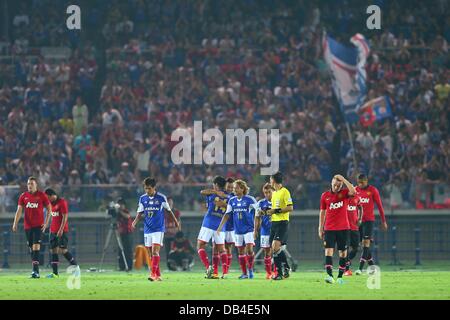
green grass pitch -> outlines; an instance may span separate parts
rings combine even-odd
[[[237,280],[238,273],[231,274],[229,279],[221,280],[214,280],[204,279],[202,272],[189,272],[183,273],[170,272],[163,273],[163,282],[149,282],[145,271],[136,271],[128,274],[116,272],[94,273],[82,272],[80,289],[69,290],[66,285],[68,274],[63,274],[57,279],[28,279],[29,272],[0,272],[0,299],[83,299],[130,299],[175,300],[179,299],[194,300],[205,300],[212,299],[225,300],[294,299],[410,299],[450,299],[450,291],[448,285],[450,281],[450,272],[421,270],[411,270],[409,271],[381,271],[381,289],[368,289],[366,285],[367,275],[347,277],[344,285],[333,284],[329,285],[324,282],[324,272],[314,271],[301,271],[293,273],[289,279],[277,282],[264,279],[264,274],[258,273],[253,280]]]

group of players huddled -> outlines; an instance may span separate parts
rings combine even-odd
[[[250,194],[246,181],[216,176],[211,189],[202,190],[200,194],[206,198],[206,212],[198,237],[198,255],[206,270],[205,278],[212,279],[227,278],[232,260],[233,246],[237,248],[239,265],[242,273],[238,279],[254,279],[255,241],[260,236],[260,246],[264,251],[264,260],[266,279],[281,280],[288,278],[290,274],[290,268],[285,251],[288,236],[289,216],[293,209],[293,202],[289,191],[283,184],[283,176],[280,171],[270,176],[270,181],[262,187],[263,198],[258,201]],[[335,175],[332,180],[330,189],[321,195],[318,235],[324,241],[325,255],[326,283],[333,283],[333,254],[336,246],[339,253],[339,266],[338,283],[343,283],[342,275],[351,276],[351,261],[356,255],[361,242],[363,247],[359,268],[355,274],[361,274],[365,263],[374,264],[370,248],[375,218],[374,213],[374,206],[376,202],[382,221],[382,229],[386,231],[387,225],[378,190],[368,184],[367,176],[360,174],[357,180],[359,186],[355,187],[341,175]],[[33,270],[31,278],[39,278],[39,254],[42,234],[47,229],[51,217],[50,238],[53,272],[46,277],[53,278],[58,277],[58,254],[63,254],[70,264],[79,269],[75,260],[67,249],[68,237],[68,203],[52,189],[47,189],[43,192],[39,191],[35,177],[30,177],[27,183],[28,191],[20,196],[12,230],[16,231],[23,210],[25,211],[24,226],[31,255]],[[165,195],[157,191],[155,179],[149,177],[142,181],[145,193],[139,198],[137,214],[132,224],[133,231],[140,220],[144,220],[144,242],[152,258],[149,281],[161,281],[160,260],[160,250],[164,239],[166,210],[171,215],[178,229],[182,227],[172,211]],[[212,241],[212,265],[209,260],[205,246]],[[222,275],[218,276],[220,262],[222,266]],[[50,213],[44,218],[44,208]]]

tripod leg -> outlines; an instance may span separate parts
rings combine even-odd
[[[99,270],[101,270],[102,266],[103,266],[104,258],[110,242],[112,236],[113,230],[112,226],[108,231],[107,238],[106,236],[105,244],[103,250],[101,259],[100,264]]]
[[[128,271],[129,269],[128,265],[124,251],[122,242],[120,236],[119,232],[116,228],[115,233],[116,239],[124,262],[126,270]]]

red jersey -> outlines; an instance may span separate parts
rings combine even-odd
[[[363,189],[358,186],[356,190],[360,197],[360,203],[363,209],[363,213],[362,222],[371,221],[375,221],[374,209],[374,205],[376,202],[380,216],[383,223],[386,221],[383,207],[381,201],[378,189],[375,187],[370,185]]]
[[[347,211],[347,208],[349,196],[349,189],[344,189],[336,193],[329,191],[324,192],[321,197],[320,208],[322,210],[326,210],[324,231],[338,230],[349,230],[350,228]]]
[[[57,233],[59,230],[61,226],[63,219],[63,215],[67,215],[68,213],[68,205],[66,200],[62,198],[58,198],[54,203],[50,203],[52,204],[52,212],[51,214],[52,218],[51,222],[50,231],[52,233]],[[69,231],[68,226],[68,221],[64,227],[63,232],[67,232]]]
[[[37,227],[42,227],[44,223],[44,213],[43,209],[49,205],[50,203],[47,196],[44,192],[40,191],[36,191],[35,193],[31,193],[27,191],[21,194],[18,201],[18,205],[22,206],[24,210],[24,229],[27,230]]]
[[[178,230],[177,229],[176,224],[171,214],[167,214],[166,212],[165,217],[165,236],[170,237],[174,237]],[[181,215],[179,210],[174,210],[173,208],[173,212],[175,216],[178,221],[180,220],[180,215]]]
[[[347,210],[348,218],[350,226],[350,229],[354,231],[358,231],[359,230],[358,221],[358,206],[360,206],[360,200],[359,195],[355,195],[357,196],[350,197],[348,200]]]

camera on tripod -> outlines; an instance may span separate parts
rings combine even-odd
[[[117,202],[111,201],[108,206],[107,209],[107,215],[112,218],[116,220],[119,214],[120,204],[118,200]]]

